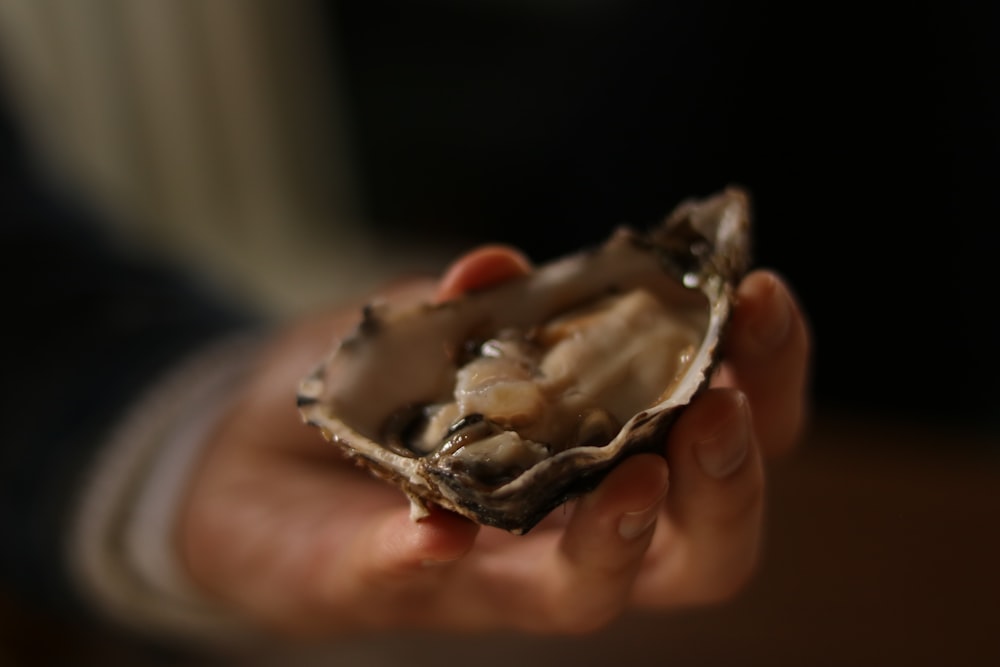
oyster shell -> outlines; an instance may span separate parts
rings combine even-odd
[[[600,248],[583,251],[541,267],[528,276],[448,302],[398,309],[384,304],[365,307],[359,326],[301,383],[297,402],[303,418],[360,464],[400,487],[411,500],[412,516],[420,519],[434,503],[484,524],[523,534],[561,503],[594,487],[615,464],[638,451],[662,451],[665,435],[677,415],[707,383],[716,364],[736,285],[749,265],[749,212],[746,194],[734,187],[710,197],[682,203],[657,227],[645,234],[621,227]]]

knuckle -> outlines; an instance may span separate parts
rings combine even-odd
[[[700,516],[715,533],[725,535],[739,534],[751,528],[758,529],[762,520],[765,494],[762,472],[751,479],[741,480],[724,491],[725,497],[711,507],[704,507]]]
[[[549,632],[562,635],[582,635],[598,631],[606,627],[622,613],[625,605],[625,595],[615,591],[597,591],[595,586],[578,585],[564,595],[551,595],[546,608],[543,626]]]
[[[703,581],[697,596],[699,602],[706,604],[714,604],[727,602],[736,598],[747,588],[754,578],[758,568],[759,556],[755,551],[753,554],[737,561],[726,563],[725,566],[714,571]]]

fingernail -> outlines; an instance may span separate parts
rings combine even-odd
[[[624,540],[629,541],[633,540],[643,534],[654,525],[658,517],[660,509],[660,501],[658,500],[655,504],[648,508],[638,511],[625,513],[619,521],[618,530],[620,535]]]
[[[632,512],[624,513],[619,521],[618,530],[621,537],[627,541],[635,539],[646,532],[656,523],[665,497],[667,493],[667,475],[663,473],[660,490],[655,501],[646,508]]]
[[[695,443],[694,450],[695,456],[703,471],[709,476],[716,479],[723,479],[734,473],[746,459],[750,442],[749,406],[745,395],[740,392],[736,392],[738,406],[733,415],[724,421],[710,437]]]
[[[758,344],[765,350],[770,350],[779,346],[787,337],[791,324],[791,307],[788,298],[774,277],[770,277],[767,286],[767,306],[763,311],[768,315],[759,317],[753,324],[752,333]]]

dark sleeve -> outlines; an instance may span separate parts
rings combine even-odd
[[[0,590],[51,612],[77,607],[64,561],[67,520],[73,500],[107,431],[143,389],[187,355],[213,339],[252,325],[256,320],[213,295],[203,285],[139,257],[101,236],[88,211],[67,197],[43,188],[22,154],[10,126],[0,121],[0,178],[2,270],[2,367],[3,394],[0,409],[3,439],[0,445]]]

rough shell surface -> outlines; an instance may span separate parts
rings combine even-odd
[[[645,233],[619,228],[602,247],[582,251],[537,269],[529,276],[444,303],[397,309],[388,304],[373,304],[363,310],[359,324],[301,384],[297,401],[303,418],[358,463],[397,486],[410,498],[416,519],[433,503],[482,523],[523,534],[560,504],[593,488],[611,468],[630,455],[646,451],[662,452],[667,432],[678,414],[706,385],[719,359],[721,342],[731,310],[734,288],[749,266],[749,206],[745,191],[732,187],[705,199],[682,202],[662,223]],[[503,330],[532,328],[590,301],[636,287],[653,290],[669,307],[700,307],[704,315],[697,345],[686,355],[683,370],[650,403],[635,411],[606,442],[561,448],[511,477],[485,482],[441,453],[419,453],[388,441],[389,424],[418,407],[432,404],[454,387],[458,360],[470,343]]]

